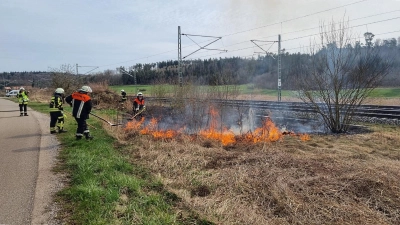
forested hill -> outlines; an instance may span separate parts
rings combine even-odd
[[[276,54],[271,54],[267,56],[263,55],[255,56],[251,58],[243,58],[239,57],[187,60],[183,60],[183,77],[185,82],[191,82],[196,84],[209,85],[242,84],[252,83],[257,87],[275,89],[277,85],[277,70],[278,58]],[[116,70],[107,70],[89,75],[79,75],[80,80],[86,82],[102,82],[106,81],[111,85],[117,85],[166,83],[173,84],[178,82],[178,61],[174,60],[143,64],[138,63],[128,68],[121,67],[124,71],[128,71],[129,75]],[[27,85],[37,87],[46,87],[51,86],[52,74],[59,72],[64,73],[75,74],[75,70],[73,66],[67,66],[63,65],[60,69],[53,69],[50,71],[18,72],[5,72],[1,73],[2,77],[0,88],[4,86],[12,86]],[[383,81],[381,86],[386,87],[400,86],[400,45],[396,39],[392,38],[387,40],[379,41],[375,41],[374,48],[378,48],[381,54],[385,59],[393,61],[393,68]],[[282,58],[282,89],[293,89],[297,73],[302,65],[308,62],[310,55],[297,53],[291,53],[283,51]],[[347,48],[369,48],[356,42],[356,46],[347,46]]]

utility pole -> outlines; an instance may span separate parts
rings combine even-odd
[[[278,102],[281,102],[281,36],[279,33],[278,38]]]
[[[178,68],[179,84],[181,88],[182,86],[183,81],[182,72],[182,67],[181,69],[182,60],[181,43],[181,29],[179,25],[178,28]]]
[[[76,64],[76,75],[78,75],[78,64]]]
[[[134,83],[136,86],[137,84],[137,80],[136,71],[135,71],[133,66],[129,67],[129,72],[132,72],[133,73]],[[131,77],[133,75],[131,75],[128,73]]]
[[[266,55],[268,55],[268,51],[272,46],[273,44],[268,48],[268,50],[264,50],[261,46],[256,43],[257,42],[272,42],[272,43],[278,42],[278,84],[278,102],[281,102],[281,36],[279,33],[278,37],[278,41],[269,41],[255,40],[251,40],[254,44],[266,53]],[[271,57],[273,57],[272,55]]]
[[[118,71],[129,76],[133,77],[134,79],[134,84],[137,85],[136,73],[133,69],[133,67],[131,67],[129,68],[129,72],[128,72],[120,67],[121,68],[116,68],[117,70]],[[131,72],[135,75],[131,75],[130,73]]]

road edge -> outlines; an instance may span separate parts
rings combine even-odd
[[[59,150],[60,144],[55,135],[51,135],[49,131],[49,123],[50,119],[48,115],[35,111],[29,109],[30,115],[36,120],[41,131],[38,167],[38,172],[33,203],[33,207],[31,215],[31,224],[60,224],[56,220],[56,216],[60,208],[54,200],[55,194],[64,187],[63,178],[54,173],[52,170],[57,163],[57,158]]]

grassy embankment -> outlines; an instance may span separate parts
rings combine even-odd
[[[150,174],[146,168],[132,163],[129,157],[124,152],[124,146],[118,145],[114,138],[109,135],[106,130],[102,129],[102,124],[94,118],[88,120],[91,132],[95,138],[91,141],[82,140],[76,141],[74,135],[76,124],[72,116],[68,115],[65,126],[69,132],[57,136],[62,145],[59,155],[60,162],[54,172],[66,174],[69,180],[66,188],[56,195],[62,207],[59,217],[61,224],[192,224],[212,224],[200,218],[194,213],[185,209],[180,200],[176,195],[166,190],[160,180]],[[47,104],[30,102],[29,107],[40,112],[48,113]],[[186,212],[183,217],[179,212]]]

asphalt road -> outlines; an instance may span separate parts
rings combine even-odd
[[[49,135],[49,116],[33,111],[28,108],[28,116],[19,117],[19,111],[18,104],[5,99],[0,98],[0,224],[20,225],[29,224],[47,224],[52,212],[52,195],[60,185],[57,184],[57,177],[50,171],[56,161],[56,157],[58,153],[58,142],[54,135]]]

